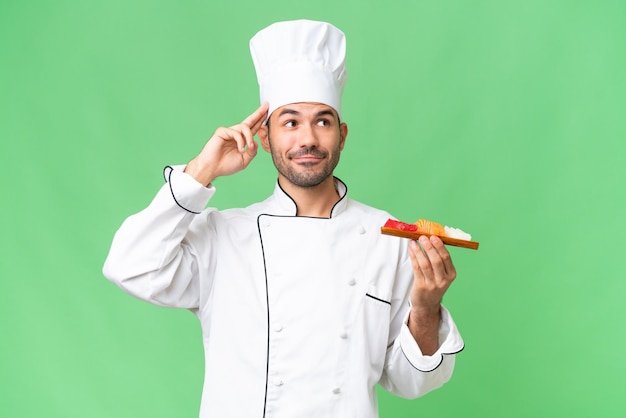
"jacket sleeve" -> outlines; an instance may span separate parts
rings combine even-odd
[[[182,167],[166,167],[164,173],[166,182],[148,207],[125,220],[115,235],[103,269],[104,276],[128,293],[138,298],[160,306],[183,308],[195,310],[198,306],[199,296],[198,273],[198,240],[193,239],[193,223],[201,220],[206,215],[200,215],[215,191],[213,187],[206,188],[182,171]]]
[[[409,273],[410,280],[399,280],[394,294],[399,296],[393,301],[398,304],[392,313],[392,321],[390,329],[395,337],[388,347],[384,370],[380,382],[385,389],[399,396],[410,399],[418,397],[440,387],[450,379],[454,368],[455,354],[464,349],[464,343],[450,314],[445,307],[441,306],[441,319],[439,329],[439,349],[431,356],[423,355],[407,325],[410,307],[409,302],[409,294],[412,283],[412,273]]]

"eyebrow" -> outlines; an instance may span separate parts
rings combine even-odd
[[[331,110],[329,109],[325,109],[327,110],[323,110],[317,113],[316,117],[322,116],[329,115],[333,117],[335,117],[335,113]]]
[[[280,117],[281,116],[287,114],[295,115],[299,115],[301,113],[297,111],[292,109],[284,108],[286,109],[281,110],[281,111],[278,116]]]

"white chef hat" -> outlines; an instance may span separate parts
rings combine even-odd
[[[250,40],[250,49],[255,68],[260,89],[261,103],[269,102],[268,116],[277,108],[290,103],[309,102],[318,102],[331,106],[341,116],[341,98],[347,75],[345,64],[346,43],[344,33],[329,23],[306,20],[297,20],[275,23],[260,31]]]

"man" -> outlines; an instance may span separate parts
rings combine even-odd
[[[345,39],[343,33],[328,23],[301,20],[273,24],[253,37],[250,46],[260,86],[262,105],[239,125],[218,129],[200,153],[184,167],[165,168],[166,183],[146,209],[127,219],[116,234],[103,273],[128,293],[158,305],[191,309],[201,320],[205,353],[205,379],[200,416],[205,417],[377,417],[376,383],[399,396],[414,398],[440,386],[451,377],[455,354],[463,348],[462,340],[441,299],[456,275],[449,253],[438,238],[419,238],[421,243],[380,235],[380,227],[390,215],[347,198],[347,187],[333,175],[349,131],[341,118],[341,95],[345,81]],[[215,190],[213,180],[244,170],[257,153],[256,134],[264,150],[270,152],[279,175],[274,193],[267,200],[242,209],[204,209]]]

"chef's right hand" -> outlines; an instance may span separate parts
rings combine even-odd
[[[230,175],[245,169],[257,153],[258,145],[254,140],[254,136],[262,125],[267,116],[269,104],[264,103],[241,123],[227,128],[223,127],[218,128],[206,144],[198,156],[189,162],[184,171],[190,175],[200,183],[207,186],[217,177]]]

